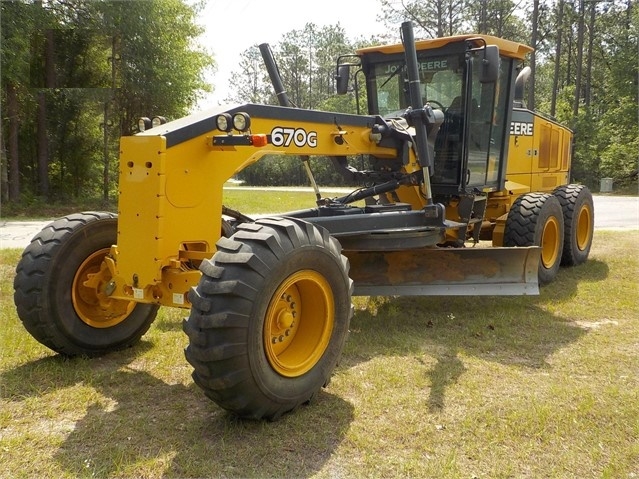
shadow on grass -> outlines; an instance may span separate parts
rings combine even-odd
[[[592,260],[586,264],[573,268],[561,269],[555,283],[542,287],[540,296],[497,297],[489,296],[447,297],[418,297],[370,298],[366,309],[357,311],[351,323],[351,332],[341,367],[349,368],[379,356],[431,355],[436,361],[435,365],[424,366],[424,372],[431,384],[428,404],[431,412],[444,408],[446,389],[457,382],[466,370],[460,354],[523,368],[549,368],[548,357],[585,335],[587,331],[575,324],[573,318],[563,318],[548,311],[544,306],[561,301],[571,301],[577,294],[579,282],[603,282],[609,274],[608,265],[604,262]]]
[[[609,266],[606,262],[596,259],[590,258],[588,262],[578,266],[573,267],[561,268],[556,279],[551,283],[541,287],[541,291],[538,297],[538,303],[548,302],[550,300],[566,300],[576,296],[579,283],[596,283],[605,281],[608,277],[610,272]]]
[[[59,356],[52,356],[29,363],[2,374],[0,378],[8,387],[3,389],[3,398],[17,402],[81,384],[93,386],[101,396],[99,401],[78,407],[87,411],[75,424],[54,455],[56,462],[73,477],[135,477],[139,476],[192,477],[307,477],[319,471],[341,442],[353,419],[353,405],[332,394],[321,392],[314,400],[311,407],[303,407],[273,423],[240,420],[220,409],[192,384],[168,384],[149,373],[132,367],[131,362],[152,345],[143,342],[135,348],[96,359],[64,359]]]
[[[144,341],[138,347],[97,359],[68,359],[52,356],[22,365],[1,375],[2,398],[17,402],[80,385],[91,386],[100,394],[100,401],[76,406],[83,415],[63,439],[53,458],[71,477],[155,476],[161,474],[168,477],[306,477],[321,470],[345,436],[354,418],[353,405],[336,396],[322,391],[310,408],[304,407],[275,423],[239,421],[213,404],[192,384],[168,384],[147,371],[134,368],[131,363],[153,345]],[[436,362],[422,365],[430,380],[429,409],[434,412],[445,407],[447,390],[466,372],[464,357],[470,356],[524,368],[548,368],[548,357],[588,333],[569,320],[548,312],[544,307],[552,302],[569,300],[575,296],[580,281],[601,282],[608,276],[608,265],[599,261],[590,261],[581,267],[562,270],[555,284],[542,289],[540,297],[418,297],[370,298],[372,306],[355,314],[341,366],[347,368],[376,357],[399,355],[431,356]],[[167,320],[162,329],[173,330],[172,323]]]

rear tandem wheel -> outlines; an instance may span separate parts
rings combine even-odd
[[[540,284],[548,284],[554,280],[558,272],[562,256],[564,229],[562,208],[557,198],[551,194],[543,193],[529,193],[521,196],[514,202],[508,214],[503,241],[504,246],[512,247],[541,246],[541,254],[538,275]]]
[[[584,263],[588,258],[592,243],[594,227],[594,206],[591,192],[585,185],[569,184],[557,188],[553,193],[558,199],[563,210],[564,222],[563,255],[561,264],[565,266],[573,266]]]
[[[185,352],[187,359],[194,368],[193,379],[209,397],[222,407],[241,417],[272,420],[308,401],[328,382],[341,354],[353,312],[351,303],[352,283],[348,276],[348,260],[342,255],[339,242],[323,228],[293,218],[272,218],[239,225],[233,237],[219,239],[215,255],[200,266],[202,277],[198,285],[190,291],[191,312],[183,327],[190,340]]]

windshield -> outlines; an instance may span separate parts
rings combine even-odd
[[[463,73],[459,55],[450,55],[435,57],[418,56],[418,65],[422,97],[424,104],[429,102],[433,108],[444,109],[460,107],[462,95],[462,77]],[[403,60],[380,63],[375,65],[374,70],[376,85],[377,112],[383,116],[396,116],[402,113],[409,105],[405,64]]]
[[[435,55],[429,51],[418,52],[418,68],[422,100],[424,105],[429,103],[432,108],[441,110],[445,115],[433,141],[434,157],[431,183],[452,187],[483,187],[497,184],[500,172],[500,160],[504,146],[507,111],[506,105],[511,61],[501,57],[498,82],[481,82],[480,74],[483,57],[481,49],[469,54],[468,61],[464,53],[452,53],[445,55]],[[370,112],[388,118],[401,116],[410,105],[408,91],[407,74],[404,59],[398,55],[394,60],[374,64],[371,69],[373,74],[368,83]]]

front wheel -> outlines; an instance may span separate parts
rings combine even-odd
[[[504,235],[504,246],[541,246],[541,252],[540,263],[538,271],[539,284],[547,284],[553,281],[557,274],[560,266],[562,255],[564,230],[562,209],[558,200],[555,196],[544,193],[529,193],[521,196],[514,202],[508,214]]]
[[[217,251],[211,260],[205,260],[200,267],[203,274],[198,286],[190,291],[191,313],[183,325],[190,341],[185,353],[194,370],[193,379],[216,404],[241,417],[272,420],[308,401],[328,382],[341,354],[347,336],[352,310],[351,302],[352,282],[348,276],[348,261],[341,253],[341,246],[326,230],[303,221],[289,218],[261,219],[254,223],[240,225],[232,238],[221,238],[217,245]]]
[[[117,240],[117,216],[111,213],[91,212],[66,216],[51,223],[35,236],[25,250],[17,266],[14,282],[14,299],[19,317],[30,334],[41,343],[59,353],[72,356],[77,355],[95,356],[134,345],[148,329],[155,318],[159,306],[109,298],[105,291],[105,274],[103,260]]]

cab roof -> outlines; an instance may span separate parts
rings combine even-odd
[[[529,46],[489,35],[479,34],[466,34],[460,35],[430,39],[416,41],[416,50],[420,51],[440,48],[452,43],[457,43],[475,39],[474,43],[478,46],[482,46],[483,42],[479,39],[483,39],[487,45],[494,45],[498,46],[501,55],[522,60],[524,60],[526,55],[534,50]],[[362,48],[357,50],[358,55],[378,52],[385,54],[401,53],[405,50],[400,42],[399,44],[382,45]]]

